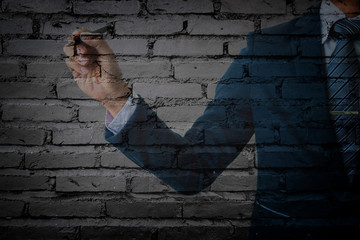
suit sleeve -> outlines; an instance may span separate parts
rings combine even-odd
[[[233,61],[231,65],[217,85],[214,100],[209,103],[201,117],[199,117],[183,137],[170,130],[166,125],[146,103],[140,96],[136,108],[130,119],[117,135],[105,129],[105,139],[120,150],[131,160],[144,169],[152,173],[177,191],[184,194],[194,194],[209,186],[236,157],[254,134],[250,101],[250,89],[247,76],[247,60],[240,57]],[[247,50],[243,50],[239,56],[244,54]]]

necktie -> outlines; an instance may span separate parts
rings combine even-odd
[[[336,133],[337,137],[342,149],[342,153],[344,161],[345,169],[349,178],[350,186],[358,185],[360,181],[360,153],[359,112],[359,92],[360,66],[354,48],[354,39],[359,38],[360,32],[360,20],[343,19],[333,24],[332,35],[337,40],[337,44],[328,64],[328,80],[329,90],[330,110],[333,116]]]

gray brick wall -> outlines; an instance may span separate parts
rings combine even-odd
[[[204,110],[209,100],[213,99],[216,83],[242,48],[246,46],[245,38],[248,32],[275,25],[297,17],[319,1],[286,0],[103,0],[1,0],[0,35],[0,239],[141,239],[162,240],[173,239],[246,239],[252,211],[257,180],[253,139],[237,158],[209,188],[194,196],[181,195],[152,175],[144,171],[104,140],[104,107],[82,93],[74,82],[64,62],[63,46],[73,29],[86,27],[93,30],[115,21],[112,32],[105,37],[115,52],[125,80],[155,109],[161,119],[177,132],[184,133]],[[275,185],[281,184],[281,176],[269,174],[268,179]],[[297,176],[295,172],[287,187],[297,190]],[[284,96],[290,98],[301,98],[301,90]],[[266,74],[259,65],[254,73],[260,77]],[[309,174],[309,184],[316,182],[316,176]],[[283,71],[272,73],[276,75],[287,74]],[[264,62],[264,64],[282,64],[274,62]]]

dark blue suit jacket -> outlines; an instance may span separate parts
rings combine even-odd
[[[256,201],[253,214],[251,238],[258,239],[291,239],[305,239],[313,231],[309,227],[315,219],[332,219],[327,226],[338,226],[337,219],[343,212],[339,199],[346,186],[343,164],[332,125],[328,107],[327,84],[322,55],[319,9],[314,9],[308,14],[287,23],[248,35],[247,48],[242,51],[218,83],[214,100],[209,103],[204,113],[194,124],[183,138],[171,131],[141,99],[131,119],[118,135],[114,135],[106,130],[106,139],[120,150],[135,163],[154,174],[179,192],[186,194],[194,194],[209,186],[234,159],[245,146],[254,132],[256,139],[258,180]]]

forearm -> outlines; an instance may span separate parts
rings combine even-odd
[[[222,125],[223,119],[217,116],[222,114],[223,106],[208,106],[206,112],[183,137],[175,133],[165,125],[147,105],[144,101],[140,100],[136,107],[135,111],[125,125],[118,134],[114,134],[109,131],[106,132],[106,139],[125,154],[129,158],[141,167],[152,173],[169,185],[177,191],[186,194],[194,194],[209,186],[220,174],[236,157],[249,140],[253,133],[252,128],[244,129],[232,129]],[[245,110],[251,108],[247,105],[243,112],[247,116],[251,116],[251,112]],[[233,134],[236,134],[236,141],[234,141]]]

